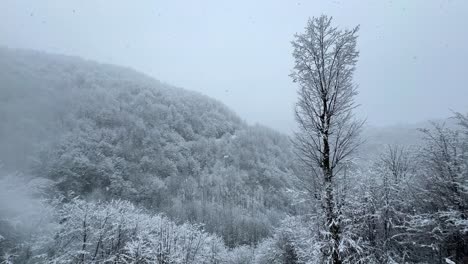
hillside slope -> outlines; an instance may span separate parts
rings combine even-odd
[[[97,199],[128,199],[151,210],[165,213],[177,221],[203,222],[206,230],[220,234],[229,246],[255,243],[269,234],[272,227],[287,214],[295,214],[287,193],[293,186],[293,177],[298,171],[293,159],[292,148],[288,138],[267,128],[247,125],[223,104],[200,94],[167,85],[129,69],[87,61],[77,58],[29,51],[11,50],[2,48],[0,52],[0,130],[0,158],[5,169],[22,171],[32,175],[54,180],[56,189],[69,198],[77,195]]]

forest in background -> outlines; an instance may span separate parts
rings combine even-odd
[[[0,260],[4,263],[300,263],[322,263],[324,247],[321,210],[307,182],[310,173],[296,157],[292,138],[259,125],[248,125],[221,103],[197,93],[170,86],[129,69],[87,61],[78,58],[2,48],[0,52],[0,157],[3,175],[0,180]],[[341,185],[337,186],[342,237],[339,247],[344,263],[460,263],[467,254],[468,144],[468,116],[454,112],[454,117],[442,122],[423,124],[420,130],[401,128],[364,131],[367,142],[348,160],[339,177]]]

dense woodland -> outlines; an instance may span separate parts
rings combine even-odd
[[[338,127],[321,128],[319,123],[326,124],[326,117],[307,121],[300,110],[296,112],[302,128],[294,138],[258,125],[250,126],[221,103],[200,94],[165,84],[129,69],[87,61],[78,58],[2,48],[0,52],[0,158],[2,164],[0,182],[0,263],[279,263],[466,263],[468,253],[468,116],[456,112],[446,120],[422,124],[419,129],[395,129],[381,132],[362,127],[347,115],[341,116]],[[309,135],[331,131],[349,131],[356,128],[356,151],[339,157],[333,176],[323,182],[314,180],[315,167],[304,156],[310,146]],[[305,34],[296,36],[294,57],[301,62],[301,49],[316,45],[313,37],[328,20],[323,17],[310,21]],[[291,76],[302,87],[302,99],[306,98],[315,71],[307,72],[307,63],[298,63]],[[330,46],[341,42],[352,54],[355,30],[341,31],[325,27],[325,37],[333,35]],[[329,190],[333,190],[333,208],[328,212],[322,204]],[[347,61],[351,66],[346,80],[351,81],[356,52]],[[323,70],[331,76],[336,74],[331,67]],[[351,111],[353,102],[343,101]],[[306,107],[313,101],[300,100]],[[352,88],[346,96],[355,94]]]

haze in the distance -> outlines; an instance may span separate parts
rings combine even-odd
[[[291,42],[294,33],[303,31],[308,17],[323,14],[334,16],[335,24],[345,28],[361,24],[358,43],[361,54],[354,79],[359,86],[359,115],[367,118],[368,124],[381,126],[399,123],[410,123],[449,116],[451,110],[468,112],[468,87],[466,83],[468,54],[468,2],[461,0],[419,1],[230,1],[51,1],[2,0],[0,4],[0,45],[15,48],[25,48],[78,56],[102,62],[132,67],[165,82],[188,89],[195,90],[224,102],[243,118],[252,123],[257,122],[289,133],[294,127],[293,106],[296,99],[296,87],[288,76],[292,67]]]

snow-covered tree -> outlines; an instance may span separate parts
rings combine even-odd
[[[468,253],[468,138],[466,137],[468,130],[465,124],[466,117],[458,113],[457,118],[460,124],[457,130],[434,122],[432,129],[425,129],[421,130],[424,136],[424,145],[419,154],[422,165],[419,170],[418,183],[415,189],[414,210],[406,224],[406,231],[401,243],[413,248],[412,254],[410,256],[414,261],[424,259],[437,263],[442,263],[447,259],[456,263],[461,263],[465,261]]]
[[[49,263],[178,263],[208,263],[213,264],[225,262],[227,251],[222,240],[218,237],[204,232],[200,226],[188,224],[178,225],[163,216],[147,214],[130,203],[125,201],[95,202],[88,202],[75,198],[71,201],[63,205],[57,212],[57,220],[59,225],[52,243],[47,250],[47,254],[42,256],[42,261]]]
[[[353,75],[358,55],[356,48],[356,43],[358,27],[348,30],[342,30],[332,25],[332,18],[325,16],[309,19],[304,33],[296,35],[293,42],[295,65],[291,75],[293,79],[299,86],[299,100],[296,107],[296,117],[299,127],[295,142],[299,157],[308,168],[309,185],[315,185],[324,215],[324,241],[328,242],[322,250],[324,256],[330,263],[342,263],[343,255],[341,248],[342,233],[341,210],[339,206],[337,189],[339,184],[336,177],[340,172],[345,161],[356,148],[359,142],[358,136],[362,123],[354,119],[352,111],[356,106],[354,102],[354,97],[357,93],[356,87],[353,81]]]

